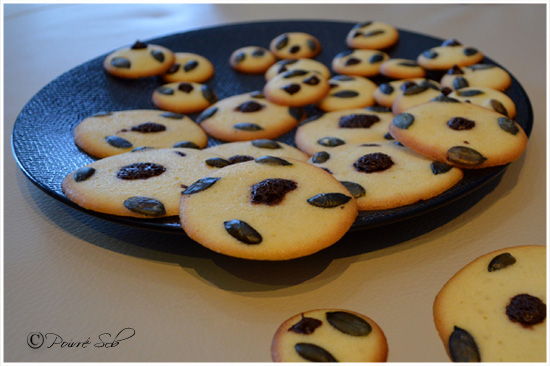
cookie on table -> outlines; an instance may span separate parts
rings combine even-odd
[[[163,85],[155,89],[152,96],[152,101],[160,109],[176,113],[190,114],[202,111],[219,100],[217,95],[208,85],[199,83],[187,82],[175,82]]]
[[[349,230],[358,213],[356,203],[344,186],[325,171],[305,162],[293,159],[264,156],[254,160],[228,166],[194,183],[182,193],[180,216],[182,227],[190,238],[213,251],[235,257],[259,260],[285,260],[304,256],[314,253],[335,243]]]
[[[510,87],[511,83],[511,77],[509,73],[503,69],[495,65],[489,64],[476,64],[465,67],[461,67],[455,66],[449,69],[446,74],[442,76],[441,83],[442,87],[446,87],[455,90],[467,87],[486,87],[502,91],[504,91]]]
[[[468,102],[482,106],[491,109],[508,117],[513,118],[516,116],[516,106],[512,99],[502,92],[495,89],[484,87],[466,87],[452,92],[447,96],[464,102]]]
[[[384,62],[380,66],[380,74],[389,78],[396,79],[401,79],[422,78],[426,77],[427,71],[422,67],[414,60],[405,59],[401,58],[391,58]]]
[[[327,79],[329,79],[331,74],[329,68],[322,63],[316,60],[307,58],[303,58],[299,59],[287,59],[281,60],[272,65],[265,73],[265,77],[266,81],[268,81],[278,74],[295,69],[315,71],[319,72],[321,75]]]
[[[329,92],[329,85],[328,80],[319,73],[315,71],[295,69],[278,74],[266,83],[263,89],[263,92],[266,98],[273,103],[285,106],[296,107],[300,107],[317,102],[324,98]]]
[[[380,71],[380,65],[390,58],[387,53],[377,50],[370,50],[356,49],[354,50],[349,50],[341,52],[333,58],[331,65],[333,71],[339,74],[369,77],[379,75]]]
[[[359,210],[364,211],[389,209],[407,205],[432,198],[444,192],[452,187],[462,179],[463,173],[461,169],[433,161],[393,141],[380,141],[370,143],[346,145],[340,146],[330,150],[320,151],[311,157],[310,162],[332,173],[334,177],[347,186],[357,202]]]
[[[329,151],[333,148],[346,144],[361,143],[384,140],[388,138],[389,125],[394,117],[390,109],[384,107],[372,106],[373,107],[335,111],[312,117],[304,121],[297,129],[295,137],[295,142],[298,148],[307,154],[312,155],[319,151]]]
[[[278,157],[295,159],[303,161],[307,161],[310,157],[300,150],[294,147],[282,142],[270,139],[259,139],[251,141],[242,141],[225,143],[209,147],[203,151],[223,156],[232,164],[252,160],[267,155]]]
[[[360,313],[348,310],[331,308],[306,311],[296,315],[283,322],[277,330],[272,341],[271,351],[273,362],[303,362],[307,361],[318,362],[387,362],[388,346],[384,332],[374,320]]]
[[[476,64],[482,61],[484,57],[483,53],[472,47],[466,47],[456,40],[451,39],[444,41],[441,45],[427,50],[418,55],[417,60],[418,64],[428,70],[447,70],[456,65],[460,67]]]
[[[144,148],[98,160],[87,165],[66,176],[62,183],[63,192],[69,199],[83,208],[97,212],[115,215],[142,218],[153,218],[178,215],[181,192],[198,179],[204,176],[217,173],[218,167],[207,164],[206,160],[212,158],[218,158],[217,155],[206,153],[201,150],[185,148],[164,149]]]
[[[271,51],[277,58],[282,59],[308,58],[312,58],[319,54],[321,50],[321,44],[317,38],[310,34],[302,32],[288,32],[279,35],[272,40],[269,47]]]
[[[175,62],[162,76],[163,80],[168,83],[177,82],[188,82],[203,83],[213,77],[215,70],[213,64],[205,57],[198,54],[186,52],[175,52]]]
[[[433,310],[435,325],[446,350],[452,361],[459,362],[546,362],[546,333],[547,329],[546,310],[546,247],[541,245],[527,245],[504,248],[481,256],[466,265],[447,282],[435,298]]]
[[[364,77],[359,76],[337,75],[329,79],[328,81],[330,88],[329,94],[318,103],[319,108],[325,111],[333,111],[346,109],[361,108],[374,105],[375,101],[373,96],[374,90],[378,87],[375,83]]]
[[[102,158],[130,151],[139,147],[171,148],[172,147],[193,147],[200,149],[205,148],[208,142],[208,137],[202,128],[188,117],[184,115],[156,110],[126,110],[124,111],[102,112],[83,119],[76,127],[74,131],[74,139],[77,146],[87,153],[98,158]]]
[[[470,103],[464,103],[450,97],[440,97],[435,100],[410,108],[406,112],[396,115],[390,125],[390,133],[396,140],[431,159],[462,168],[481,168],[506,164],[519,158],[525,149],[527,142],[527,136],[521,127],[512,119],[489,109]]]
[[[350,48],[359,49],[373,49],[377,50],[389,48],[397,43],[399,39],[399,33],[396,28],[389,24],[377,21],[370,21],[356,24],[348,33],[346,37],[346,43]]]
[[[245,46],[247,47],[242,47],[234,51],[231,55],[229,61],[231,67],[238,72],[249,74],[264,74],[276,61],[276,59],[272,52],[265,48],[257,46]]]
[[[439,83],[435,81],[429,79],[423,78],[413,78],[411,79],[405,79],[395,80],[380,84],[374,92],[373,96],[377,104],[382,106],[391,108],[397,96],[401,94],[403,89],[410,85],[411,81],[417,84],[422,83],[428,83],[439,89],[440,87]]]
[[[116,77],[133,79],[164,74],[173,64],[175,60],[174,52],[167,48],[159,45],[145,43],[137,40],[132,46],[120,48],[107,56],[103,62],[103,66],[106,72]]]
[[[408,82],[403,84],[400,91],[396,97],[392,106],[392,111],[395,115],[401,113],[412,107],[429,101],[443,94],[436,83],[429,81],[421,81],[419,82]]]
[[[205,131],[211,136],[224,141],[245,141],[257,139],[273,139],[295,128],[304,115],[302,108],[283,106],[271,102],[260,92],[251,92],[226,98],[217,102],[200,114],[196,120]]]

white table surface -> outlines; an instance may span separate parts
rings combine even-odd
[[[390,362],[449,362],[433,324],[432,303],[439,289],[456,271],[479,255],[508,246],[546,243],[546,5],[259,5],[142,5],[7,4],[4,9],[4,361],[153,361],[270,362],[270,341],[279,324],[292,315],[315,308],[336,307],[358,311],[376,320],[388,337]],[[192,245],[180,235],[160,234],[123,227],[88,216],[63,205],[34,186],[17,167],[11,151],[10,137],[17,115],[34,94],[59,75],[91,59],[134,41],[210,26],[267,19],[330,19],[354,22],[380,20],[400,28],[445,39],[458,38],[463,44],[474,46],[509,70],[520,82],[530,98],[534,113],[534,128],[525,154],[509,166],[501,181],[469,209],[446,222],[419,230],[413,222],[352,235],[339,244],[350,254],[334,256],[335,250],[294,261],[279,263],[242,261],[200,250],[156,250],[156,242],[162,248]],[[56,333],[66,341],[91,341],[88,348],[58,347],[31,349],[26,340],[32,332]],[[135,329],[135,336],[109,349],[93,347],[101,333],[115,334],[127,327]]]

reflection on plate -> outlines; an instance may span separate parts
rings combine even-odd
[[[168,232],[183,232],[177,218],[156,219],[148,220],[107,215],[84,210],[67,199],[61,189],[61,182],[66,175],[95,160],[77,148],[73,141],[73,128],[84,118],[101,111],[154,108],[151,98],[153,90],[164,82],[159,78],[147,78],[136,80],[117,79],[105,73],[102,66],[103,55],[71,70],[52,81],[31,99],[17,118],[12,135],[12,146],[17,163],[29,179],[41,189],[56,199],[70,206],[94,216],[125,225]],[[216,92],[220,99],[234,95],[262,89],[265,82],[263,75],[246,75],[235,72],[229,65],[229,57],[234,50],[243,46],[254,45],[267,47],[272,39],[281,33],[293,31],[310,33],[319,39],[323,47],[322,53],[315,59],[329,66],[334,55],[346,49],[345,36],[355,23],[320,21],[275,21],[267,22],[233,24],[176,34],[144,41],[165,46],[176,52],[191,52],[201,54],[210,60],[215,67],[215,76],[207,82]],[[437,197],[411,205],[394,209],[360,213],[351,230],[359,230],[407,219],[446,205],[472,192],[503,173],[506,166],[465,172],[465,177],[458,185]],[[441,39],[400,30],[400,39],[397,45],[386,51],[391,57],[415,59],[420,52],[441,44]],[[533,116],[530,102],[525,91],[512,75],[512,85],[505,93],[517,104],[517,120],[529,136],[532,128]],[[278,138],[282,141],[294,145],[294,131]],[[387,80],[381,77],[371,78],[378,84]],[[209,146],[221,143],[214,139],[210,139]],[[313,109],[307,109],[308,115],[319,113]],[[485,63],[497,64],[486,57]],[[441,75],[432,75],[437,81]],[[128,45],[136,40],[128,39]]]

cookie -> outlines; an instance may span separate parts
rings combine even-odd
[[[427,70],[447,70],[456,65],[460,67],[476,64],[482,61],[484,56],[477,48],[463,46],[461,43],[453,39],[451,39],[443,42],[441,46],[434,47],[425,51],[418,55],[417,59],[417,63]]]
[[[426,70],[422,67],[414,60],[405,59],[401,58],[392,58],[380,64],[380,74],[389,78],[396,79],[425,78],[427,73]]]
[[[331,112],[309,118],[302,123],[297,129],[295,137],[295,142],[298,148],[309,155],[312,155],[319,151],[330,151],[331,149],[344,144],[363,143],[383,140],[388,137],[389,125],[394,117],[390,109],[382,107],[375,106],[362,109],[353,109]]]
[[[229,61],[231,67],[238,72],[249,74],[264,74],[276,61],[276,59],[272,52],[271,52],[265,48],[256,46],[245,46],[247,47],[242,47],[234,51],[231,55]]]
[[[193,147],[199,149],[206,147],[208,140],[206,133],[194,122],[188,116],[156,110],[127,110],[125,111],[102,112],[83,119],[76,127],[74,131],[74,139],[77,146],[87,153],[98,158],[102,158],[130,151],[139,147],[171,148],[172,147]]]
[[[468,102],[482,106],[491,109],[508,117],[513,118],[516,116],[516,106],[512,99],[502,92],[495,89],[484,87],[466,87],[452,92],[447,96],[464,102]]]
[[[451,360],[457,362],[545,362],[547,350],[546,291],[546,247],[542,245],[525,245],[506,248],[482,255],[465,266],[446,283],[435,298],[433,309],[435,326]]]
[[[355,50],[349,50],[341,52],[334,57],[331,64],[332,69],[335,73],[347,75],[370,77],[379,75],[382,63],[389,59],[389,55],[379,50],[367,50],[357,49]]]
[[[302,32],[287,32],[275,37],[270,43],[269,47],[271,51],[277,58],[282,59],[313,58],[321,52],[321,44],[315,36]]]
[[[305,58],[300,59],[287,59],[281,60],[272,65],[265,73],[265,78],[267,82],[276,75],[290,70],[299,69],[303,70],[316,71],[320,73],[321,75],[327,79],[329,79],[331,74],[329,68],[322,63],[313,59]]]
[[[403,85],[408,86],[410,81],[416,83],[429,81],[429,83],[439,88],[439,83],[425,78],[415,78],[411,79],[403,79],[390,81],[385,83],[381,83],[374,92],[373,96],[377,104],[382,106],[391,108],[394,102],[398,95],[402,94]]]
[[[176,113],[194,113],[202,111],[214,103],[218,100],[216,93],[206,84],[187,82],[175,82],[160,86],[154,90],[152,97],[153,103],[160,109]]]
[[[273,139],[295,128],[304,115],[303,111],[299,108],[279,105],[271,102],[260,92],[251,92],[222,99],[204,111],[197,119],[198,124],[211,136],[224,141],[245,141],[264,138]]]
[[[328,95],[318,103],[318,107],[324,111],[333,111],[346,109],[361,108],[374,105],[375,101],[373,96],[374,90],[378,87],[375,83],[368,79],[360,76],[336,75],[328,80],[330,90]]]
[[[527,136],[521,127],[513,120],[489,109],[469,103],[463,103],[448,97],[441,97],[434,101],[429,102],[410,108],[406,112],[396,115],[390,125],[390,132],[393,137],[406,146],[434,160],[464,168],[481,168],[506,164],[520,157],[527,145]]]
[[[329,84],[327,79],[323,77],[320,73],[313,71],[294,69],[278,74],[266,83],[263,89],[263,92],[267,99],[273,103],[286,106],[295,107],[300,107],[317,102],[324,98],[329,92]]]
[[[373,49],[377,50],[389,48],[397,43],[399,38],[399,33],[396,28],[389,24],[377,21],[370,21],[356,24],[348,33],[346,37],[346,43],[350,48],[359,49]]]
[[[144,148],[98,160],[87,165],[66,176],[62,183],[63,192],[69,199],[83,208],[97,212],[121,216],[127,216],[141,218],[153,218],[178,215],[181,192],[189,185],[202,177],[216,173],[220,169],[213,164],[209,165],[206,159],[219,159],[217,155],[206,153],[201,150],[181,148],[165,149]]]
[[[188,236],[202,245],[216,252],[235,257],[259,260],[285,260],[304,256],[314,253],[335,243],[349,230],[358,213],[356,203],[344,186],[325,171],[305,162],[288,158],[279,158],[271,156],[264,156],[251,161],[230,165],[192,184],[182,194],[180,213],[181,224]]]
[[[349,188],[351,194],[356,198],[359,210],[363,211],[388,209],[404,206],[432,198],[448,190],[460,181],[463,176],[462,170],[441,163],[435,162],[393,141],[381,141],[373,143],[344,145],[330,150],[321,151],[311,156],[310,163],[325,169]]]
[[[510,87],[511,83],[511,77],[507,71],[495,65],[487,64],[476,64],[465,67],[461,67],[455,66],[448,70],[446,74],[442,76],[441,83],[442,87],[446,87],[451,89],[456,90],[468,87],[486,87],[502,91],[504,91]]]
[[[278,362],[383,362],[387,361],[388,349],[387,340],[383,331],[374,320],[362,314],[353,311],[340,309],[319,309],[300,313],[290,318],[281,324],[275,334],[272,342],[271,351],[273,361]]]
[[[412,82],[408,82],[402,85],[400,91],[396,97],[392,106],[392,111],[395,115],[401,113],[412,107],[429,101],[437,97],[442,95],[442,92],[437,84],[429,81]]]
[[[238,163],[252,160],[267,155],[278,157],[295,159],[303,161],[307,161],[310,157],[300,150],[283,142],[269,139],[260,139],[256,140],[225,143],[209,147],[203,151],[205,151],[225,157],[230,163]]]
[[[171,67],[175,60],[175,56],[173,52],[167,48],[159,45],[145,43],[137,40],[132,46],[124,47],[113,52],[104,59],[103,66],[106,72],[116,77],[132,79],[154,76],[163,74]]]
[[[175,52],[175,62],[162,76],[163,80],[168,83],[177,82],[188,82],[203,83],[212,78],[215,72],[214,66],[208,59],[201,55],[187,52]]]

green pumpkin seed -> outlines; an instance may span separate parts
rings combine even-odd
[[[275,48],[278,50],[280,50],[282,49],[288,45],[289,39],[288,35],[284,34],[286,35],[283,35],[277,40],[275,44]]]
[[[339,182],[347,188],[355,199],[366,195],[366,191],[364,187],[357,183],[348,181],[341,181]]]
[[[121,137],[113,135],[114,136],[108,136],[105,138],[108,144],[109,144],[114,147],[119,148],[130,148],[134,146],[127,140]]]
[[[430,165],[432,171],[434,175],[443,174],[451,170],[452,168],[452,166],[441,162],[433,161]]]
[[[469,87],[469,83],[468,82],[464,77],[460,76],[458,77],[457,77],[453,80],[452,84],[455,90],[458,90],[464,88]]]
[[[434,50],[430,49],[430,50],[425,51],[421,54],[425,57],[429,59],[434,59],[438,57],[440,55]]]
[[[306,42],[308,47],[312,52],[315,52],[317,49],[317,43],[313,40],[308,38]]]
[[[363,33],[364,38],[365,37],[372,37],[378,35],[383,34],[386,32],[383,30],[374,30],[369,32]]]
[[[281,149],[282,147],[277,141],[268,139],[258,139],[252,141],[252,145],[259,148],[274,149]]]
[[[476,343],[473,337],[465,330],[455,326],[453,331],[449,339],[449,348],[451,359],[455,362],[481,362],[481,357]]]
[[[196,143],[189,141],[182,141],[173,145],[174,148],[185,148],[200,149],[200,148]]]
[[[351,90],[343,90],[336,93],[330,95],[330,96],[340,98],[353,98],[359,96],[359,93],[355,91]]]
[[[216,107],[212,107],[205,110],[200,114],[196,120],[197,123],[200,123],[205,120],[212,117],[218,110],[218,108]]]
[[[289,107],[288,112],[289,110],[289,113],[294,119],[298,121],[303,117],[304,113],[302,109],[297,107]]]
[[[477,49],[470,47],[468,47],[464,49],[463,53],[467,56],[472,56],[478,53],[479,51]]]
[[[293,165],[293,164],[281,158],[272,156],[265,156],[255,159],[256,163],[268,165],[279,166],[288,166]]]
[[[140,196],[136,196],[128,198],[124,201],[123,205],[129,210],[143,215],[150,216],[160,216],[166,214],[165,208],[161,201],[152,198]]]
[[[501,117],[499,118],[498,119],[498,124],[501,129],[513,135],[515,135],[519,132],[519,128],[516,122],[513,120],[507,117]]]
[[[365,22],[359,23],[354,26],[353,29],[358,29],[366,27],[372,24],[374,22],[372,21],[367,21]]]
[[[334,312],[327,312],[326,315],[327,320],[333,327],[342,332],[349,335],[354,336],[366,336],[371,333],[372,329],[371,325],[363,319],[351,313],[342,311],[336,311]]]
[[[401,129],[407,129],[413,124],[415,119],[413,114],[407,113],[400,113],[395,116],[392,122],[395,126]]]
[[[468,167],[473,167],[481,165],[487,158],[477,151],[471,148],[463,146],[454,146],[447,151],[447,160],[453,163]]]
[[[213,185],[219,180],[222,178],[212,177],[206,177],[200,179],[192,184],[188,187],[181,193],[186,195],[195,194],[201,192],[209,188]]]
[[[248,131],[259,131],[263,130],[263,128],[257,124],[253,123],[238,123],[232,126],[234,127],[234,128],[239,130]]]
[[[408,67],[416,67],[420,65],[414,61],[401,61],[403,62],[399,62],[398,65]]]
[[[158,94],[168,95],[172,95],[174,94],[174,90],[168,87],[163,86],[156,88],[156,92],[160,93]]]
[[[151,56],[156,60],[161,63],[164,62],[165,58],[165,56],[163,52],[158,50],[152,50],[151,52]]]
[[[205,162],[207,165],[218,168],[222,168],[226,166],[231,165],[231,162],[225,159],[217,157],[213,157],[213,158],[206,159]]]
[[[213,104],[218,101],[217,95],[215,93],[208,85],[203,85],[201,89],[202,94],[205,99],[211,104]]]
[[[499,270],[509,266],[515,263],[516,263],[516,258],[514,257],[509,253],[502,253],[502,254],[495,256],[491,261],[488,266],[488,271],[491,272]]]
[[[382,62],[385,59],[383,54],[376,54],[372,56],[371,56],[369,60],[370,63],[373,64]]]
[[[391,108],[386,107],[382,106],[370,106],[365,108],[366,110],[379,113],[391,113]]]
[[[436,102],[451,103],[461,103],[459,100],[442,94],[442,95],[436,97],[431,99],[430,101]]]
[[[504,106],[500,101],[493,99],[491,99],[489,103],[493,110],[494,110],[498,113],[508,116],[508,112]]]
[[[296,69],[285,72],[282,77],[282,78],[286,79],[305,75],[309,73],[309,71],[305,70]]]
[[[324,208],[332,208],[340,206],[346,203],[352,198],[342,193],[322,193],[311,197],[306,201],[313,206]]]
[[[235,55],[234,60],[235,63],[239,63],[245,60],[246,56],[247,55],[243,52],[240,52]]]
[[[252,98],[259,99],[265,99],[265,95],[260,91],[253,91],[255,92],[251,92],[249,96]]]
[[[481,95],[485,94],[483,91],[475,89],[469,89],[471,90],[466,90],[462,91],[458,90],[457,93],[458,96],[463,97],[468,97]]]
[[[482,70],[484,70],[494,68],[496,67],[496,65],[486,64],[474,64],[476,65],[471,65],[467,67],[473,71]]]
[[[78,169],[73,175],[73,177],[74,181],[79,182],[85,181],[95,174],[96,170],[92,167],[85,167]]]
[[[295,349],[298,354],[305,359],[309,361],[318,362],[338,362],[330,353],[321,347],[310,343],[302,343],[304,342],[295,344]]]
[[[243,221],[239,220],[224,221],[224,226],[227,232],[236,239],[246,244],[258,244],[262,242],[262,236],[252,227],[247,223]]]
[[[339,138],[333,137],[323,137],[316,142],[322,146],[333,147],[339,146],[345,144],[345,141]]]
[[[171,112],[165,112],[160,115],[161,116],[165,118],[176,119],[183,119],[185,116],[182,114]]]
[[[102,112],[98,112],[92,115],[91,117],[100,117],[109,116],[113,114],[112,112],[104,111],[100,111]]]
[[[183,67],[184,71],[187,72],[194,70],[200,64],[195,60],[189,60]]]
[[[331,78],[332,80],[341,81],[352,81],[356,79],[352,76],[342,75],[336,75]]]
[[[314,164],[321,164],[325,162],[330,158],[330,154],[329,153],[324,151],[321,151],[314,154],[311,159]]]
[[[129,69],[131,66],[131,62],[127,58],[121,57],[115,57],[111,59],[111,65],[118,68],[125,68]]]

